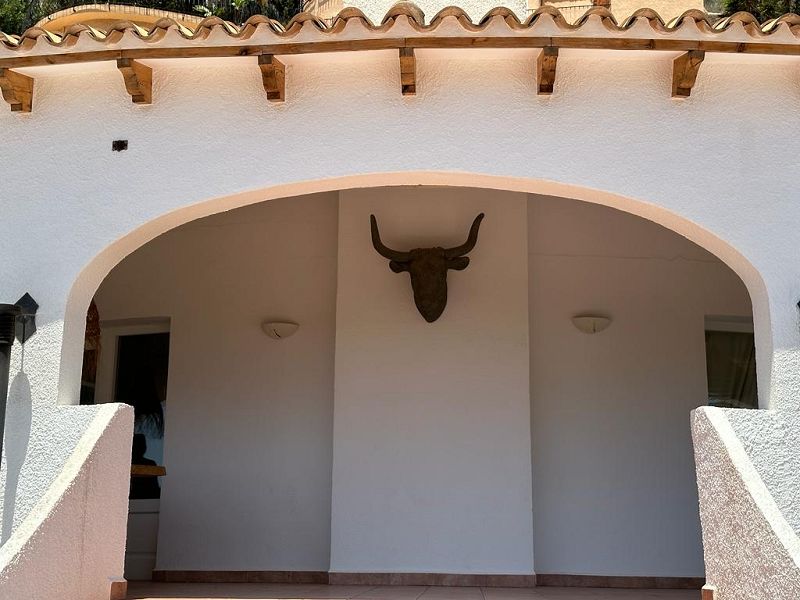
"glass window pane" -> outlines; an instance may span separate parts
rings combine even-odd
[[[758,408],[754,335],[752,333],[731,331],[706,331],[706,349],[709,404],[715,406],[738,408]]]

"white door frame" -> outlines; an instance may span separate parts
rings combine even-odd
[[[114,393],[116,382],[116,373],[119,337],[133,335],[138,335],[162,333],[170,333],[170,317],[155,317],[151,318],[109,320],[100,322],[101,335],[100,340],[101,345],[98,360],[97,375],[95,387],[95,404],[115,402]]]

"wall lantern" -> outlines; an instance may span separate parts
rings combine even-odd
[[[572,318],[572,322],[576,329],[586,334],[593,334],[598,333],[608,328],[613,320],[608,317],[597,315],[579,315]]]
[[[279,340],[291,337],[299,328],[299,324],[293,322],[283,321],[264,321],[261,325],[262,329],[266,335],[273,339]]]
[[[17,320],[16,333],[16,338],[22,345],[36,332],[36,324],[35,317],[39,307],[38,304],[29,293],[25,293],[15,304],[21,311]]]

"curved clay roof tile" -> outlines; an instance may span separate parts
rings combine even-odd
[[[370,29],[376,29],[375,25],[366,15],[363,11],[355,7],[347,7],[338,13],[333,19],[330,29],[333,31],[340,31],[349,20],[358,20],[366,27]],[[389,19],[388,14],[384,19],[384,24]]]
[[[312,23],[315,27],[321,31],[325,31],[327,27],[326,23],[313,14],[308,12],[302,12],[292,17],[286,28],[286,33],[291,33],[296,26],[302,26],[306,23]]]
[[[21,42],[24,44],[25,40],[33,40],[38,41],[39,38],[43,38],[53,45],[59,45],[61,42],[61,36],[39,27],[31,27],[24,32],[20,37]]]
[[[591,16],[598,16],[605,27],[611,31],[618,31],[621,29],[618,24],[612,12],[607,7],[599,6],[593,6],[587,10],[573,23],[573,27],[578,28],[582,26]]]
[[[790,13],[765,22],[761,26],[761,30],[766,33],[770,33],[779,27],[780,25],[785,24],[791,29],[800,25],[800,16]]]
[[[487,12],[480,20],[477,25],[480,27],[485,27],[492,18],[499,16],[503,18],[509,26],[515,29],[520,29],[524,27],[523,23],[515,12],[506,7],[495,7]]]
[[[560,29],[568,30],[573,29],[573,26],[569,23],[558,9],[551,5],[543,5],[536,9],[526,20],[524,24],[528,29],[535,25],[537,21],[544,17],[550,17]]]
[[[239,42],[254,39],[261,43],[275,44],[293,38],[303,29],[305,42],[314,42],[317,35],[329,36],[339,34],[346,26],[355,27],[352,34],[357,36],[359,25],[367,37],[389,35],[399,17],[404,16],[418,35],[436,36],[438,27],[451,16],[468,34],[491,29],[491,35],[504,35],[495,29],[501,23],[517,35],[548,36],[567,35],[586,27],[590,37],[615,38],[625,34],[644,18],[658,34],[679,36],[685,31],[693,41],[699,33],[710,41],[725,31],[727,41],[733,39],[739,42],[758,41],[778,31],[783,31],[781,45],[799,43],[800,15],[790,14],[761,24],[750,13],[738,13],[713,23],[710,15],[698,10],[689,10],[667,23],[652,9],[639,9],[620,24],[606,7],[592,7],[573,23],[568,22],[559,10],[550,5],[541,6],[523,21],[507,7],[498,7],[489,11],[476,22],[462,8],[451,6],[442,9],[426,25],[424,12],[414,3],[400,2],[388,10],[380,25],[376,25],[361,11],[355,8],[346,8],[335,17],[330,26],[312,14],[301,13],[292,18],[287,27],[263,15],[250,17],[241,27],[215,16],[204,18],[193,30],[169,18],[159,19],[149,30],[128,21],[118,22],[103,30],[80,25],[69,26],[63,37],[40,27],[32,27],[19,37],[0,32],[0,57],[18,53],[53,54],[52,46],[66,50],[80,38],[99,44],[117,44],[127,32],[148,44],[160,44],[172,30],[186,39],[201,42],[213,33],[220,32]]]
[[[386,23],[390,19],[394,19],[399,16],[404,15],[408,17],[412,21],[421,26],[425,25],[425,15],[421,8],[412,2],[398,2],[391,7],[384,17],[382,23]]]
[[[20,45],[20,39],[18,36],[10,35],[0,32],[0,43],[4,44],[10,47],[15,48]]]

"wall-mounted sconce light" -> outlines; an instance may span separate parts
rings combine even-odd
[[[572,318],[573,325],[580,331],[587,334],[593,334],[598,333],[608,328],[612,321],[609,317],[597,315],[579,315]]]
[[[266,335],[273,339],[284,339],[292,336],[299,328],[299,324],[293,322],[275,321],[264,321],[261,325],[262,329]]]

